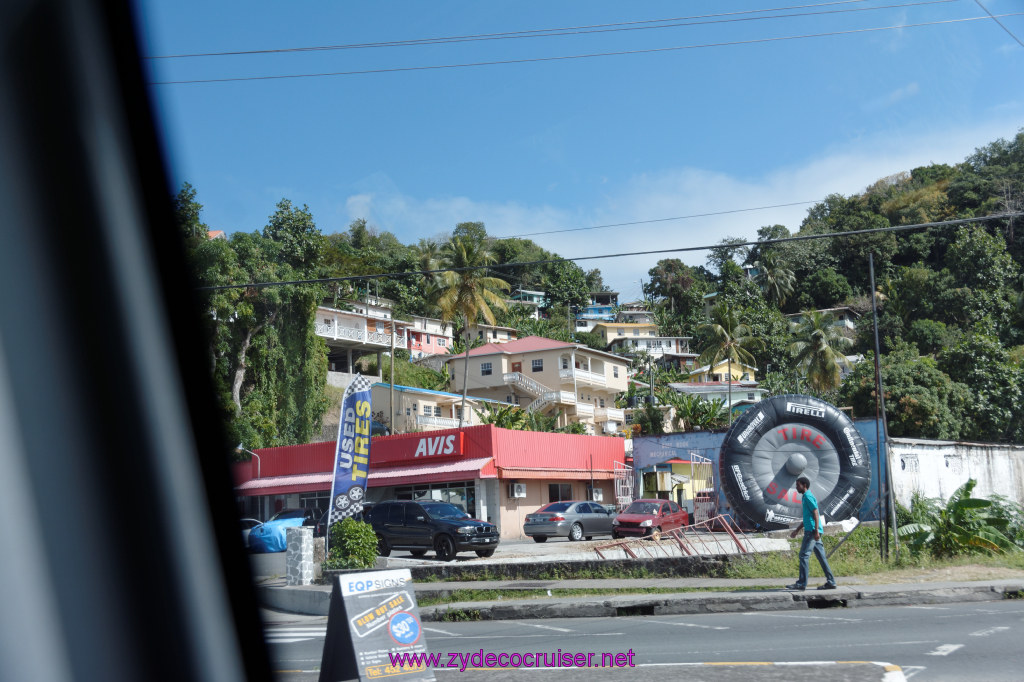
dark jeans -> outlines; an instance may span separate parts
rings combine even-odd
[[[824,573],[827,583],[834,584],[835,580],[827,560],[823,544],[820,540],[815,540],[813,531],[805,530],[799,555],[799,576],[797,581],[797,585],[806,586],[808,578],[809,558],[813,551]]]

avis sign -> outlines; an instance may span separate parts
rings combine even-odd
[[[460,456],[463,452],[463,432],[453,434],[430,437],[430,436],[423,437],[418,440],[414,454],[414,458],[430,457],[437,456]]]

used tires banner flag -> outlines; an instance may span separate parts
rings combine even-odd
[[[340,422],[335,454],[331,495],[331,505],[328,526],[345,518],[357,515],[363,510],[369,465],[372,417],[371,400],[371,383],[358,374],[345,391],[341,404]]]

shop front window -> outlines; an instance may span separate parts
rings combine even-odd
[[[556,502],[566,500],[572,500],[572,489],[571,484],[555,483],[549,485],[549,502]]]

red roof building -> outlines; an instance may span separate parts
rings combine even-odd
[[[458,504],[475,517],[497,524],[504,538],[522,538],[522,525],[525,515],[552,501],[592,499],[610,504],[629,494],[625,489],[632,485],[631,471],[624,465],[624,441],[620,438],[505,430],[489,425],[374,438],[371,443],[367,498],[370,503],[386,499],[437,499]],[[333,441],[256,450],[257,457],[234,465],[236,492],[244,515],[266,518],[279,509],[294,507],[328,507],[335,447]]]

